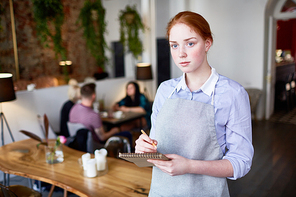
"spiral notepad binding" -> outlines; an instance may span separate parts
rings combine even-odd
[[[170,160],[164,154],[160,153],[119,153],[119,158],[121,158],[134,163],[138,166],[140,167],[153,166],[153,164],[149,162],[147,162],[147,159],[153,159],[166,160]]]

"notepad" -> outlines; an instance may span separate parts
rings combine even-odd
[[[171,160],[164,155],[165,154],[160,153],[156,152],[158,153],[119,153],[119,158],[121,158],[128,161],[135,163],[138,167],[145,167],[152,166],[154,165],[146,160],[150,159],[167,160]]]

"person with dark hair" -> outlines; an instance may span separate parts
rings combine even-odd
[[[245,176],[250,170],[254,153],[252,142],[252,129],[250,104],[248,94],[240,84],[228,78],[217,73],[215,69],[208,64],[207,55],[213,42],[212,34],[208,22],[199,14],[188,11],[178,13],[167,25],[167,36],[169,40],[171,55],[176,65],[184,73],[181,77],[165,81],[159,86],[154,100],[151,119],[152,125],[149,137],[143,134],[136,140],[135,153],[159,152],[164,154],[171,160],[167,161],[149,159],[148,161],[154,164],[149,196],[229,196],[226,178],[234,180]]]
[[[107,131],[104,129],[100,115],[93,110],[93,104],[96,98],[96,94],[95,90],[96,86],[94,83],[88,83],[81,87],[81,103],[78,103],[73,106],[70,112],[69,119],[70,122],[75,123],[80,123],[84,125],[84,126],[92,132],[93,139],[97,142],[103,144],[110,137],[120,132],[120,130],[118,127],[114,127]]]
[[[141,113],[142,112],[146,112],[146,114],[145,118],[141,119],[141,123],[138,121],[136,121],[127,125],[122,126],[122,130],[129,130],[133,128],[138,127],[139,128],[141,124],[143,128],[146,127],[150,128],[150,123],[151,109],[150,104],[148,100],[144,95],[140,93],[140,89],[138,84],[134,81],[131,81],[127,83],[126,88],[126,96],[121,100],[114,105],[113,108],[114,111],[133,112],[137,112]]]

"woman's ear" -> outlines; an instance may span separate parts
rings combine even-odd
[[[206,39],[205,42],[205,48],[207,53],[210,48],[212,44],[212,40],[208,39]]]

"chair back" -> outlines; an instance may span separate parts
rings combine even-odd
[[[0,197],[17,197],[13,192],[9,190],[9,188],[1,184],[0,185]]]
[[[36,197],[40,197],[42,196],[41,193],[38,192],[28,187],[21,185],[17,185],[5,186],[1,184],[0,185],[0,197],[12,197],[25,196]]]
[[[253,88],[248,88],[244,89],[246,90],[249,96],[251,111],[253,117],[256,121],[256,116],[258,104],[263,93],[263,91],[259,89]]]
[[[104,148],[106,148],[108,152],[108,156],[113,157],[114,157],[118,158],[119,152],[124,153],[131,153],[131,148],[130,143],[128,138],[121,136],[111,136],[106,142]]]
[[[83,148],[86,142],[86,151],[86,152],[93,153],[94,153],[94,150],[102,148],[104,145],[99,143],[94,140],[92,136],[92,132],[86,128],[83,124],[79,123],[75,123],[67,122],[68,129],[70,137],[67,138],[67,145],[69,145],[71,147],[70,143],[79,141],[79,145],[80,147],[82,146]],[[85,143],[84,143],[79,140],[75,139],[77,134],[79,134],[79,136],[84,138],[85,136],[85,132],[87,132],[87,136],[86,141]],[[80,133],[77,133],[78,132]]]
[[[70,137],[76,136],[76,132],[80,129],[86,128],[83,124],[79,123],[77,123],[67,122],[68,129]]]

